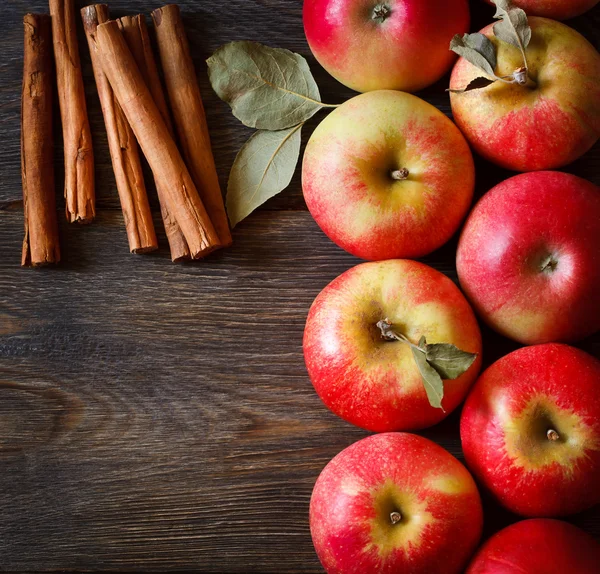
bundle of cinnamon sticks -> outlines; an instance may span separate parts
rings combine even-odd
[[[179,9],[176,5],[163,6],[152,13],[167,92],[165,98],[143,14],[110,21],[107,5],[98,4],[84,7],[81,12],[106,128],[111,158],[131,252],[142,253],[156,250],[158,245],[141,165],[140,148],[153,173],[172,260],[198,259],[218,248],[230,245],[232,240],[216,170],[202,100]],[[50,50],[53,45],[64,142],[66,215],[69,222],[90,223],[95,215],[94,163],[77,42],[74,0],[50,0],[50,16],[29,14],[25,18],[25,50],[22,101],[22,165],[25,223],[22,264],[35,266],[58,262],[60,258],[56,213],[52,156],[52,106],[53,70]],[[172,123],[167,98],[173,115]]]

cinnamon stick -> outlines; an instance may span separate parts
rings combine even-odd
[[[90,49],[92,64],[97,88],[105,123],[110,153],[128,238],[130,252],[141,253],[157,250],[158,244],[153,224],[152,216],[145,185],[137,143],[134,135],[115,97],[95,51],[91,49],[93,40],[98,25],[109,20],[108,6],[102,3],[85,7],[81,11],[84,28]]]
[[[83,81],[81,71],[75,23],[75,12],[73,0],[49,0],[52,27],[59,99],[62,122],[64,146],[66,215],[69,222],[89,223],[95,218],[95,211],[94,162],[90,128],[87,113]]]
[[[93,48],[99,54],[103,69],[153,172],[155,178],[166,192],[168,209],[174,216],[184,235],[189,247],[192,258],[199,258],[211,252],[220,245],[218,237],[181,155],[147,87],[131,53],[121,33],[117,22],[110,21],[98,26],[96,36],[93,40]]]
[[[170,133],[174,138],[174,133],[172,124],[151,46],[144,16],[140,15],[122,17],[118,21],[121,31],[157,107]],[[184,236],[174,217],[169,211],[167,204],[167,193],[161,186],[159,182],[155,182],[161,208],[161,213],[173,261],[177,261],[190,258],[190,251]]]
[[[60,262],[60,255],[54,185],[52,118],[53,76],[51,21],[49,15],[27,14],[24,18],[24,68],[22,92],[21,143],[21,158],[25,233],[22,250],[22,266],[36,266]]]
[[[152,14],[156,30],[158,46],[168,95],[184,158],[223,247],[233,243],[214,160],[205,113],[197,78],[179,8],[173,4],[155,10]]]

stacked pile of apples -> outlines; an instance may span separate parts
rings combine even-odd
[[[495,1],[500,22],[482,29],[489,42],[476,35],[454,41],[455,46],[469,45],[485,57],[488,68],[471,52],[455,63],[450,82],[450,100],[456,126],[440,111],[410,93],[439,80],[455,60],[447,47],[454,35],[468,31],[469,13],[467,0],[304,0],[304,22],[307,39],[318,61],[339,81],[363,93],[340,106],[319,125],[309,141],[304,158],[302,180],[306,202],[317,223],[334,242],[356,256],[370,260],[345,272],[320,293],[309,312],[304,339],[305,363],[318,395],[335,414],[356,425],[377,433],[350,446],[328,463],[315,485],[309,512],[314,546],[328,574],[415,574],[496,573],[590,574],[600,571],[600,547],[590,536],[568,523],[548,518],[573,514],[600,502],[600,361],[569,344],[600,329],[600,189],[586,180],[554,170],[580,158],[597,140],[600,133],[600,55],[582,36],[566,25],[546,17],[565,19],[592,7],[597,0],[520,0],[519,5],[532,15],[528,20],[504,0]],[[467,469],[447,451],[427,439],[406,432],[437,424],[466,399],[459,428],[466,463],[480,485],[510,511],[532,519],[519,522],[494,535],[467,565],[481,538],[483,513],[476,483]],[[470,213],[476,175],[470,147],[490,162],[523,173],[507,179],[485,194]],[[525,345],[494,363],[480,376],[482,341],[475,313],[496,331]],[[465,218],[456,259],[460,289],[442,273],[414,260],[440,247],[455,234]],[[499,25],[515,29],[513,42]]]

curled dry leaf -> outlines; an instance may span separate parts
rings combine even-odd
[[[269,130],[283,130],[304,122],[326,105],[322,103],[317,85],[304,58],[300,55],[285,49],[273,48],[249,41],[238,41],[221,46],[207,61],[210,81],[217,95],[231,106],[233,113],[241,122],[250,127]]]
[[[484,88],[496,82],[498,80],[481,77],[477,77],[470,81],[468,85],[464,88],[460,89],[449,89],[446,91],[453,93],[462,93],[476,89]]]
[[[232,227],[247,216],[261,204],[287,187],[292,179],[300,153],[301,133],[302,123],[289,129],[277,131],[258,131],[251,137],[241,149],[235,160],[230,173],[226,200],[227,210]]]
[[[522,51],[523,55],[531,39],[531,30],[529,26],[526,13],[520,8],[513,7],[509,0],[493,0],[496,8],[495,18],[501,18],[501,21],[496,23],[493,28],[494,34],[497,38],[518,48]]]
[[[494,47],[490,40],[484,35],[480,33],[472,33],[474,34],[455,35],[450,44],[450,49],[465,59],[491,76],[495,76],[496,60],[496,52]]]

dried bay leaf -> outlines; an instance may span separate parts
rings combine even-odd
[[[430,344],[426,346],[426,360],[438,373],[442,379],[456,379],[467,371],[476,359],[477,354],[469,353],[458,348],[452,344],[442,343],[440,344]]]
[[[495,18],[501,18],[501,21],[493,25],[494,34],[497,38],[518,48],[523,52],[527,47],[531,39],[531,30],[529,26],[526,13],[522,9],[513,7],[509,0],[493,0],[496,8]]]
[[[273,48],[249,41],[237,41],[222,46],[207,60],[210,81],[217,95],[231,106],[234,116],[249,127],[268,130],[283,130],[304,122],[326,105],[321,102],[319,90],[305,59],[300,55],[285,49]]]
[[[227,210],[232,227],[251,213],[256,208],[288,186],[292,178],[300,155],[301,133],[302,123],[289,129],[277,131],[257,131],[244,145],[236,157],[230,173],[226,200]]]
[[[444,388],[442,379],[438,373],[428,362],[425,353],[418,346],[411,346],[412,353],[422,378],[428,399],[431,406],[435,408],[442,408],[442,401],[444,394]]]

